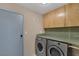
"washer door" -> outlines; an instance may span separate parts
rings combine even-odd
[[[49,46],[47,51],[47,55],[50,56],[64,56],[64,53],[63,52],[59,47],[55,46],[51,45],[53,46]]]
[[[37,48],[39,52],[42,52],[43,50],[43,43],[42,42],[38,42],[37,44]]]
[[[39,56],[45,56],[46,54],[46,40],[42,39],[44,40],[37,40],[36,43],[36,55]]]

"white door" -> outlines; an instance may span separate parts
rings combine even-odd
[[[23,37],[21,37],[23,34],[23,19],[22,15],[20,15],[16,13],[13,12],[0,9],[0,56],[19,56],[23,55]]]

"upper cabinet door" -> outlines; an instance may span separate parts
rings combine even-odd
[[[45,14],[43,18],[43,22],[44,28],[50,28],[54,27],[54,21],[56,17],[55,16],[55,12],[51,12],[46,14]]]
[[[65,17],[65,10],[64,6],[62,7],[61,7],[55,10],[56,14],[55,15],[54,23],[54,27],[64,27]]]
[[[75,3],[77,4],[70,4],[66,5],[66,26],[79,26],[79,4]]]
[[[64,5],[63,7],[56,9],[44,15],[43,19],[44,27],[45,28],[49,28],[60,27],[64,27],[65,16],[65,12]]]

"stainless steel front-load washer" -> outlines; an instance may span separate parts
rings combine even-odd
[[[67,44],[55,41],[49,40],[47,40],[47,56],[67,56],[67,48],[68,48]]]
[[[46,56],[46,39],[45,39],[38,37],[36,38],[35,47],[35,51],[37,56]]]

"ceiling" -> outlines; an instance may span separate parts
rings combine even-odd
[[[44,14],[59,7],[65,5],[65,3],[48,3],[44,4],[40,3],[20,3],[19,5],[23,6],[29,9],[30,10],[40,14]]]

